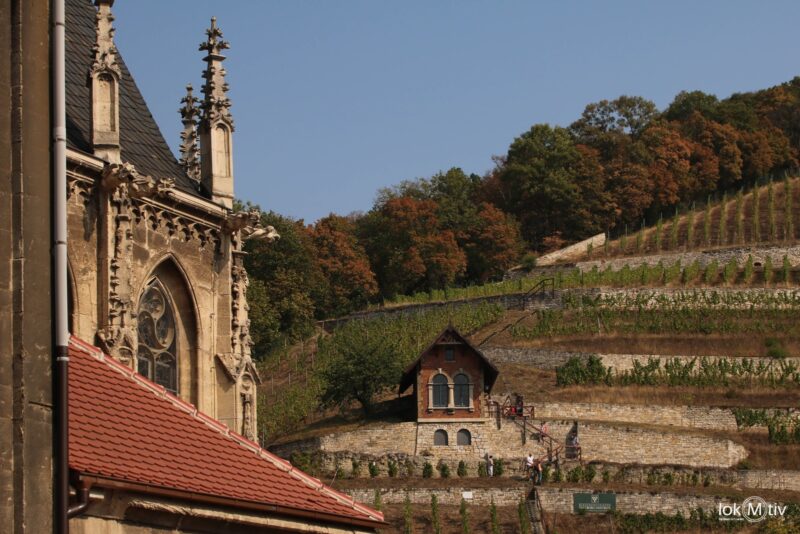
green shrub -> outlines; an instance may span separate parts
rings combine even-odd
[[[752,281],[754,270],[754,261],[752,256],[750,253],[744,267],[743,278],[745,283],[748,283]]]
[[[461,534],[470,534],[470,529],[469,514],[466,500],[462,497],[459,510],[461,521]]]
[[[415,473],[415,465],[413,461],[409,458],[408,457],[405,461],[405,476],[408,477],[413,477]]]
[[[668,486],[673,485],[674,481],[674,475],[672,472],[668,472],[663,474],[662,481],[662,485],[666,485]]]
[[[676,206],[675,214],[670,227],[670,249],[675,250],[678,246],[679,222],[679,212]]]
[[[709,487],[711,484],[711,480],[709,475],[706,475],[703,479],[703,486],[705,487]]]
[[[380,489],[376,488],[374,491],[373,508],[376,510],[380,511],[382,508],[382,498]]]
[[[457,471],[457,475],[460,477],[466,477],[468,473],[466,463],[462,460],[458,462]]]
[[[413,534],[414,530],[413,523],[413,516],[412,512],[410,496],[408,492],[406,492],[404,503],[404,508],[403,512],[404,516],[404,523],[403,534]]]
[[[752,241],[757,242],[761,241],[760,207],[760,191],[757,186],[752,193],[753,200],[752,225]]]
[[[769,234],[769,238],[772,242],[777,240],[777,228],[775,204],[775,196],[772,181],[770,180],[768,187],[768,210]]]
[[[432,526],[434,534],[441,534],[441,527],[439,515],[438,500],[437,496],[434,493],[431,497],[431,518]]]
[[[743,193],[741,189],[737,192],[736,199],[736,211],[735,215],[736,219],[736,230],[735,243],[743,244],[745,240],[744,235],[744,210]]]
[[[387,465],[388,475],[391,478],[395,478],[398,474],[398,466],[396,462],[392,460],[389,460]]]
[[[602,479],[603,483],[608,484],[610,481],[610,473],[608,470],[604,470],[602,473]]]
[[[788,352],[780,341],[774,338],[768,338],[765,340],[765,344],[767,351],[766,353],[767,357],[777,359],[784,359],[788,357]]]
[[[772,282],[774,274],[774,269],[772,261],[771,256],[767,255],[764,264],[764,281],[766,285]]]
[[[736,259],[732,258],[725,266],[723,270],[723,279],[726,284],[730,285],[735,281],[738,270],[738,265]]]
[[[695,261],[686,267],[683,272],[682,280],[685,285],[691,284],[697,279],[700,272],[700,266],[699,261],[695,260]]]
[[[660,215],[657,222],[655,238],[655,245],[656,251],[660,251],[662,248],[662,238],[663,224],[663,220]]]
[[[488,476],[487,467],[485,462],[479,462],[478,467],[478,476],[481,477],[486,477]]]
[[[596,475],[596,469],[594,465],[588,464],[584,470],[583,476],[583,480],[588,483],[592,483]]]
[[[492,498],[490,508],[490,514],[491,528],[492,534],[501,534],[498,517],[497,510],[493,497]]]
[[[584,475],[584,469],[579,465],[567,472],[567,481],[573,483],[577,483],[583,481]]]
[[[432,478],[433,474],[433,466],[429,463],[431,462],[425,462],[422,474],[423,478]]]
[[[549,463],[548,465],[544,465],[542,469],[542,482],[545,483],[550,481],[551,477],[551,469]]]
[[[705,269],[703,278],[706,285],[712,285],[717,281],[719,272],[719,266],[717,260],[713,260],[707,264]]]
[[[503,475],[504,473],[504,462],[502,459],[498,458],[496,460],[495,458],[494,471],[493,475],[498,477]]]
[[[374,462],[370,462],[368,466],[368,469],[370,477],[373,478],[377,477],[379,473],[379,469],[377,464]]]
[[[449,478],[450,476],[450,469],[448,464],[444,462],[440,462],[438,465],[438,469],[441,478]]]
[[[355,458],[351,460],[351,477],[354,478],[358,478],[360,474],[361,462]]]
[[[646,484],[649,485],[656,485],[658,482],[660,477],[658,472],[654,471],[650,471],[647,476],[646,479]]]
[[[526,504],[524,499],[520,499],[517,509],[520,528],[520,534],[531,534],[531,523],[529,518]]]
[[[720,206],[720,214],[718,235],[719,239],[719,245],[723,245],[727,244],[727,225],[728,221],[727,200],[727,193],[723,193],[722,200]]]
[[[787,255],[784,255],[783,259],[782,268],[782,281],[788,286],[791,281],[791,265]]]
[[[576,384],[609,384],[611,380],[611,368],[603,365],[602,360],[595,355],[591,355],[585,361],[581,358],[577,356],[573,356],[563,365],[556,368],[556,381],[558,386],[564,386]]]
[[[537,266],[537,257],[533,252],[528,252],[522,257],[521,264],[525,271],[530,272]]]
[[[691,485],[693,486],[697,486],[699,482],[699,477],[698,473],[693,473],[691,477]]]
[[[564,478],[563,472],[560,468],[556,468],[555,473],[554,471],[553,481],[557,483],[563,482]]]

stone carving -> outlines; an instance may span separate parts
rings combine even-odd
[[[112,163],[105,166],[99,185],[107,197],[105,224],[109,225],[106,233],[108,250],[107,257],[107,294],[105,322],[98,331],[97,337],[105,351],[126,364],[130,364],[137,345],[136,321],[132,311],[132,294],[130,283],[133,232],[132,223],[136,215],[132,207],[133,200],[153,196],[164,196],[173,186],[172,179],[157,179],[138,173],[133,165],[127,163],[121,164]]]
[[[254,396],[250,389],[250,383],[243,381],[243,391],[240,393],[242,405],[242,427],[241,432],[243,436],[251,440],[255,441],[256,437],[255,430],[254,412],[253,405]]]
[[[186,173],[195,183],[195,186],[199,191],[201,175],[199,152],[199,140],[197,132],[197,123],[200,113],[197,105],[199,101],[192,93],[193,89],[191,84],[186,86],[187,94],[181,101],[183,105],[179,110],[182,118],[183,130],[181,134],[181,142],[180,150],[181,156],[180,163]]]
[[[222,119],[233,131],[233,121],[230,111],[231,102],[226,95],[229,88],[225,80],[226,71],[222,66],[225,57],[221,52],[229,48],[229,43],[222,39],[223,35],[221,30],[216,26],[216,18],[212,16],[210,28],[206,30],[207,39],[199,45],[199,50],[208,52],[205,61],[209,64],[203,74],[205,81],[202,91],[204,95],[203,106],[204,120],[209,123]]]
[[[115,0],[96,0],[95,4],[98,8],[96,16],[96,41],[93,47],[94,57],[90,72],[90,77],[100,73],[113,73],[118,81],[121,76],[121,71],[117,61],[117,50],[114,43],[114,36],[115,30],[113,26],[114,17],[110,10]]]
[[[117,60],[117,52],[114,42],[113,16],[111,12],[112,0],[95,0],[98,10],[96,16],[96,40],[93,48],[94,58],[89,71],[89,81],[92,91],[92,143],[95,156],[113,163],[121,162],[119,134],[119,81],[121,77],[121,70]]]
[[[240,231],[241,239],[246,240],[252,239],[259,240],[264,240],[270,242],[280,238],[276,230],[271,226],[264,226],[261,222],[261,212],[256,208],[250,208],[250,209],[233,213],[228,216],[223,225],[223,230],[230,235]]]

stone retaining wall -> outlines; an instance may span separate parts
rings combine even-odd
[[[535,407],[535,417],[545,419],[562,418],[579,420],[610,421],[626,423],[637,423],[722,430],[737,430],[736,420],[731,410],[727,409],[690,406],[621,405],[615,404],[587,403],[537,403]]]
[[[568,262],[583,257],[587,252],[590,245],[594,251],[602,247],[606,240],[606,234],[602,233],[553,252],[540,256],[537,260],[537,266],[550,266],[560,262]]]
[[[378,463],[380,472],[386,472],[389,461],[402,462],[411,456],[416,462],[414,469],[420,464],[419,460],[435,465],[440,461],[446,461],[454,467],[462,459],[474,471],[487,454],[506,459],[513,465],[518,466],[521,459],[530,452],[539,457],[546,454],[546,448],[531,434],[523,445],[521,428],[513,422],[504,421],[499,429],[494,421],[438,424],[434,423],[421,424],[418,432],[415,423],[400,423],[381,428],[362,429],[274,447],[272,451],[284,457],[290,457],[293,451],[307,452],[317,450],[324,452],[324,467],[330,470],[347,466],[351,458],[367,457]],[[695,467],[731,467],[748,456],[745,448],[729,440],[686,432],[674,432],[620,425],[580,422],[579,431],[584,460],[625,464],[677,464]],[[557,444],[565,444],[567,435],[573,427],[572,421],[550,421],[549,432]],[[465,428],[472,434],[474,446],[457,447],[455,430]],[[448,446],[433,446],[432,433],[439,428],[447,430],[450,441]]]
[[[686,518],[693,509],[701,508],[708,512],[715,512],[719,503],[728,504],[734,502],[729,499],[708,495],[681,495],[670,493],[640,493],[616,492],[616,510],[622,513],[642,514],[659,512],[669,515],[674,515],[680,511]],[[586,489],[570,488],[559,488],[542,486],[538,491],[544,512],[568,514],[573,514],[573,494],[586,492]]]
[[[747,261],[748,256],[752,255],[755,267],[762,267],[769,256],[773,265],[776,269],[782,266],[784,256],[786,256],[793,268],[800,266],[800,246],[791,246],[789,247],[741,247],[707,251],[666,253],[643,256],[603,259],[578,262],[573,265],[585,273],[595,267],[599,270],[604,270],[609,267],[616,271],[627,265],[631,268],[647,265],[654,266],[660,262],[665,266],[674,265],[679,259],[684,267],[696,261],[703,267],[715,260],[721,266],[735,259],[742,268]],[[585,245],[583,251],[587,251]]]
[[[407,496],[412,504],[430,504],[432,495],[436,495],[439,505],[459,505],[464,494],[472,498],[467,500],[471,505],[488,506],[493,501],[498,506],[516,506],[522,498],[527,497],[527,488],[480,488],[452,487],[447,489],[429,488],[380,488],[381,500],[383,504],[403,504]],[[644,514],[660,512],[669,515],[674,515],[679,511],[686,517],[691,511],[701,507],[708,512],[716,512],[719,503],[732,504],[732,500],[711,495],[682,495],[670,493],[616,492],[616,509],[622,513]],[[591,492],[586,489],[549,487],[545,485],[537,489],[545,512],[568,514],[573,514],[573,494]],[[342,490],[358,501],[365,503],[373,503],[376,489],[346,489]]]
[[[645,365],[651,357],[659,359],[663,362],[674,359],[679,359],[683,364],[694,359],[699,360],[704,357],[711,361],[727,358],[736,358],[738,357],[715,356],[659,355],[637,354],[614,354],[575,352],[533,348],[484,347],[481,352],[494,363],[513,363],[526,364],[538,368],[552,370],[559,366],[564,365],[570,358],[575,357],[586,359],[593,355],[599,357],[605,365],[613,368],[616,373],[632,369],[635,361]],[[800,358],[792,357],[779,360],[761,357],[749,357],[757,365],[762,362],[768,365],[777,363],[781,361],[800,365]]]
[[[468,488],[462,487],[440,488],[379,488],[382,504],[404,504],[407,495],[412,504],[430,504],[432,495],[436,495],[439,505],[459,505],[463,496],[467,494],[465,499],[472,505],[489,506],[493,499],[496,506],[517,506],[520,500],[527,496],[528,490],[523,486],[516,488]],[[353,497],[357,501],[370,505],[374,502],[375,489],[370,488],[362,489],[347,489],[339,490]]]

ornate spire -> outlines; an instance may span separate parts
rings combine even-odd
[[[117,60],[117,50],[114,43],[114,36],[115,30],[113,26],[114,17],[111,10],[115,0],[95,0],[95,4],[98,9],[96,16],[96,41],[93,47],[94,55],[94,60],[90,72],[90,77],[100,72],[110,71],[116,74],[117,78],[121,77],[121,72]]]
[[[98,9],[96,16],[96,40],[93,47],[94,59],[89,74],[90,83],[92,90],[92,142],[94,154],[98,157],[112,163],[121,163],[119,135],[119,83],[121,76],[121,70],[117,61],[117,50],[114,43],[113,15],[111,11],[114,0],[94,0]]]
[[[203,74],[205,81],[202,90],[204,97],[202,107],[204,115],[203,119],[212,122],[222,118],[233,129],[233,120],[229,109],[231,104],[226,95],[229,87],[225,80],[226,70],[221,66],[226,57],[221,52],[229,48],[229,43],[222,39],[223,35],[221,30],[216,26],[216,18],[212,16],[210,28],[206,30],[207,40],[199,45],[199,51],[206,51],[207,55],[204,59],[207,63],[207,67]]]
[[[182,142],[180,148],[181,157],[180,162],[187,175],[193,180],[199,183],[201,176],[199,150],[199,143],[197,131],[197,122],[200,115],[200,112],[197,106],[200,100],[193,96],[193,88],[191,84],[186,85],[187,95],[181,99],[182,106],[179,111],[181,115],[183,126],[181,137]]]
[[[225,80],[226,70],[221,66],[225,58],[220,52],[229,48],[229,44],[222,39],[222,33],[216,24],[216,19],[212,17],[210,29],[206,30],[207,40],[199,45],[199,50],[208,52],[204,60],[207,64],[204,74],[203,96],[199,126],[201,157],[201,180],[207,191],[210,191],[212,200],[232,210],[234,197],[233,180],[232,143],[233,121],[230,112],[231,103],[227,96],[228,86]]]

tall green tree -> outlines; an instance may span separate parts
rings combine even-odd
[[[249,290],[251,331],[254,343],[254,353],[257,358],[266,352],[281,338],[294,341],[309,335],[313,329],[315,317],[316,303],[321,302],[328,291],[326,280],[316,260],[316,251],[303,223],[273,212],[262,213],[262,224],[274,226],[281,237],[276,242],[247,241],[245,263],[251,282]]]

